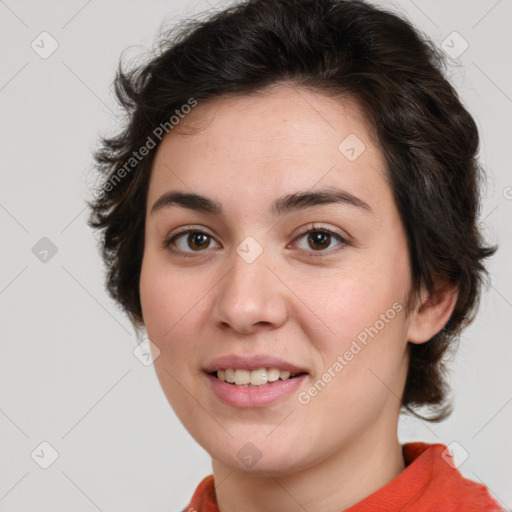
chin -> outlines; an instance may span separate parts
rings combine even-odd
[[[236,458],[226,458],[226,454],[222,454],[222,459],[216,459],[232,471],[239,473],[243,473],[248,476],[275,477],[275,478],[282,477],[292,474],[300,470],[300,467],[288,460],[279,459],[274,456],[270,457],[263,454],[262,457],[253,464],[242,462]]]
[[[246,442],[231,440],[231,443],[220,446],[203,446],[210,454],[212,458],[233,471],[255,476],[266,476],[281,477],[298,472],[311,466],[314,462],[311,454],[304,453],[298,448],[297,443],[288,442],[279,444],[279,446],[266,440],[259,440],[250,441],[248,436]]]

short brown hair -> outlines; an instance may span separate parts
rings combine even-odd
[[[445,63],[441,52],[402,17],[358,0],[249,0],[238,3],[203,20],[191,19],[161,37],[159,52],[147,63],[125,72],[120,64],[114,84],[116,95],[128,118],[124,129],[114,137],[104,138],[94,156],[104,184],[90,205],[89,225],[101,230],[101,251],[107,267],[107,290],[122,307],[134,325],[142,325],[139,282],[144,245],[145,204],[155,149],[128,168],[127,164],[159,126],[168,126],[170,117],[193,97],[198,103],[225,95],[247,94],[281,82],[357,100],[367,116],[386,162],[387,177],[407,234],[413,283],[411,301],[423,286],[432,293],[436,276],[458,284],[458,297],[453,313],[443,329],[424,344],[412,344],[408,375],[401,404],[407,411],[430,421],[439,421],[451,414],[443,357],[475,315],[486,270],[481,262],[497,250],[484,244],[477,225],[482,170],[476,159],[479,141],[476,124],[443,74]],[[431,417],[419,416],[411,406],[431,406]]]

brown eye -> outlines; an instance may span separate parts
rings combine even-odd
[[[201,252],[205,249],[209,248],[210,243],[214,238],[206,233],[196,230],[189,229],[172,236],[164,242],[164,248],[169,248],[172,244],[178,249],[173,252],[181,252],[186,254],[190,254],[196,252]]]
[[[209,238],[206,234],[198,232],[188,234],[187,239],[188,247],[195,250],[207,247],[209,244],[207,243]]]
[[[312,248],[325,249],[330,245],[331,239],[331,235],[324,231],[318,231],[314,232],[310,232],[308,238],[308,242]]]
[[[306,239],[306,247],[301,247],[301,249],[311,253],[320,253],[319,255],[329,254],[336,251],[331,251],[325,250],[331,247],[332,241],[339,241],[338,246],[342,247],[349,244],[349,242],[339,234],[327,228],[319,228],[312,226],[314,227],[302,233],[298,238],[298,240]]]

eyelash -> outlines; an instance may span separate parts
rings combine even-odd
[[[210,238],[214,238],[207,233],[196,228],[186,228],[181,231],[174,234],[170,237],[165,238],[163,242],[162,248],[170,250],[175,253],[179,253],[185,257],[193,257],[205,251],[195,251],[191,253],[170,249],[170,245],[179,237],[190,233],[203,234]],[[349,241],[347,240],[339,234],[327,228],[321,227],[316,227],[312,223],[312,227],[300,233],[295,239],[296,240],[312,233],[325,233],[333,237],[340,242],[342,247],[349,244]],[[336,252],[341,249],[334,251],[326,251],[322,250],[318,251],[305,251],[307,252],[311,252],[313,257],[322,256]]]

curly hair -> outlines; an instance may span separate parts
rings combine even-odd
[[[106,290],[128,315],[134,326],[143,326],[139,289],[139,282],[144,245],[144,227],[147,192],[155,150],[162,137],[157,136],[172,129],[169,119],[184,112],[184,106],[229,95],[245,95],[282,82],[330,95],[355,99],[363,109],[386,163],[386,176],[407,234],[413,288],[405,310],[409,310],[422,287],[432,293],[438,276],[458,286],[457,304],[443,329],[424,344],[411,344],[409,367],[402,402],[403,410],[428,421],[440,421],[452,413],[444,357],[477,312],[482,284],[487,273],[482,261],[494,253],[498,247],[485,245],[477,224],[483,170],[476,158],[480,139],[475,123],[444,75],[446,63],[440,51],[404,18],[359,0],[246,0],[203,18],[190,19],[163,33],[149,61],[124,71],[121,61],[114,82],[116,96],[126,117],[126,124],[114,137],[102,138],[94,156],[102,184],[90,206],[89,226],[101,230],[101,252],[107,269]],[[413,407],[429,406],[431,416],[421,416]]]

